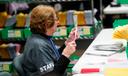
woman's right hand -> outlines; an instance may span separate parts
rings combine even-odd
[[[65,41],[65,45],[66,45],[71,42],[76,41],[79,37],[79,36],[77,28],[73,28],[69,35],[68,39]]]
[[[62,53],[62,55],[66,56],[68,59],[72,53],[73,54],[76,50],[76,43],[77,42],[73,41],[69,43],[68,43]]]

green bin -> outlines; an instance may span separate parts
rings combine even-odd
[[[30,28],[26,28],[25,30],[24,28],[24,38],[26,39],[32,34],[30,30]]]
[[[113,28],[115,28],[119,26],[123,26],[127,24],[128,24],[128,19],[116,19],[113,24]]]
[[[22,29],[3,29],[1,32],[1,39],[4,40],[23,40],[24,39]]]
[[[1,31],[1,39],[3,40],[7,40],[8,38],[8,29],[4,29],[2,30]]]
[[[117,0],[117,3],[122,4],[128,4],[128,0]]]

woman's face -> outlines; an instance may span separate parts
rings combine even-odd
[[[46,33],[48,36],[52,36],[54,33],[54,31],[55,33],[58,25],[59,25],[59,21],[55,16],[55,20],[54,18],[55,22],[54,25],[50,28],[48,28]]]

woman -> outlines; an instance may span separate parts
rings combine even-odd
[[[65,75],[65,71],[70,61],[69,58],[71,54],[75,52],[76,48],[76,44],[75,41],[78,37],[78,35],[75,29],[71,31],[69,38],[65,41],[65,45],[58,50],[56,48],[51,38],[53,34],[56,30],[58,23],[59,23],[57,18],[55,10],[50,6],[44,5],[39,5],[33,9],[31,13],[30,20],[30,26],[32,33],[32,35],[28,38],[26,43],[25,46],[23,54],[24,58],[23,67],[26,74],[26,76],[63,76]]]

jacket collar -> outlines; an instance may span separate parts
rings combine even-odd
[[[49,36],[43,33],[39,33],[35,32],[32,34],[38,34],[48,39],[51,39],[52,37],[53,36]]]

